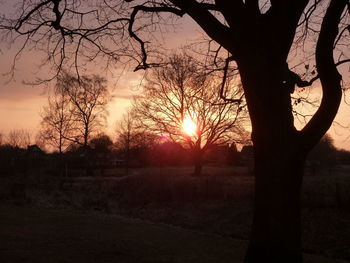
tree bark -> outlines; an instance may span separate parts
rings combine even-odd
[[[244,263],[266,262],[275,263],[279,262],[294,263],[302,262],[301,237],[300,195],[301,191],[305,155],[298,152],[295,146],[297,143],[296,139],[292,139],[278,145],[263,145],[255,144],[255,202],[254,213],[251,236],[249,245]]]
[[[284,72],[285,61],[281,60],[271,60],[267,57],[260,56],[260,61],[255,54],[251,61],[249,57],[239,64],[242,81],[246,96],[252,124],[252,139],[254,147],[255,168],[255,202],[251,236],[244,263],[267,262],[271,263],[290,262],[297,263],[302,262],[301,241],[300,196],[302,182],[303,168],[306,156],[306,150],[302,146],[299,132],[294,128],[290,91],[285,87]]]
[[[300,131],[296,131],[293,119],[290,93],[286,88],[295,83],[288,83],[285,74],[285,65],[287,57],[280,54],[287,54],[289,49],[288,45],[281,45],[281,50],[273,45],[271,32],[262,30],[259,44],[257,49],[242,47],[243,54],[239,54],[237,62],[240,72],[252,124],[252,138],[254,146],[255,164],[255,201],[254,214],[250,241],[246,255],[245,263],[268,262],[272,263],[283,262],[298,263],[302,262],[300,195],[302,183],[303,171],[306,155],[326,132],[330,126],[337,112],[340,103],[341,95],[340,76],[335,66],[333,58],[333,46],[337,35],[339,20],[347,2],[346,0],[332,0],[327,10],[321,28],[316,51],[316,63],[321,82],[323,93],[322,102],[317,112],[305,127]]]

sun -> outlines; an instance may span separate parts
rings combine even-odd
[[[195,135],[197,130],[197,126],[195,122],[188,116],[186,117],[185,117],[182,124],[182,128],[185,133],[189,136],[191,136]]]

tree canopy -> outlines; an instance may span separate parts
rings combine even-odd
[[[105,79],[97,75],[88,76],[84,75],[77,78],[64,72],[58,78],[52,95],[48,99],[48,106],[43,107],[42,118],[42,137],[50,144],[58,149],[60,153],[71,143],[76,143],[86,147],[91,137],[99,133],[105,124],[107,113],[107,105],[111,98]]]
[[[189,55],[183,54],[174,54],[170,59],[169,64],[162,67],[152,69],[146,80],[143,90],[143,97],[139,97],[133,101],[133,109],[137,120],[139,120],[139,126],[146,130],[168,138],[170,141],[182,143],[183,146],[191,149],[196,163],[196,174],[200,173],[203,155],[206,151],[216,145],[225,145],[233,143],[242,142],[247,139],[247,133],[244,128],[247,123],[247,115],[242,90],[238,87],[230,92],[231,98],[235,98],[237,102],[224,102],[220,96],[219,87],[221,82],[217,80],[216,76],[201,70],[199,62]]]

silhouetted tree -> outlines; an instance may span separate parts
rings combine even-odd
[[[30,133],[26,130],[22,129],[13,129],[8,133],[7,140],[7,144],[11,145],[11,146],[20,148],[25,149],[26,149],[29,144],[30,146],[31,141],[30,137]]]
[[[113,146],[113,142],[109,136],[105,134],[100,134],[95,137],[91,139],[89,144],[92,149],[97,152],[103,153],[107,153],[111,151],[111,147]]]
[[[73,1],[47,0],[49,1],[24,1],[18,12],[18,17],[2,17],[1,28],[10,32],[9,36],[23,36],[27,45],[47,44],[38,47],[48,47],[49,58],[60,71],[63,64],[72,59],[77,69],[87,61],[92,60],[100,53],[107,63],[114,62],[121,58],[134,58],[138,63],[136,69],[147,68],[156,61],[146,53],[151,50],[152,30],[164,25],[162,13],[169,13],[179,16],[188,15],[206,32],[209,37],[229,53],[223,70],[235,61],[241,79],[251,119],[255,161],[255,202],[252,232],[245,262],[302,262],[301,239],[300,196],[304,163],[308,153],[318,142],[330,127],[336,115],[341,99],[341,76],[336,67],[349,60],[346,55],[349,20],[347,9],[349,5],[349,0],[312,1],[308,0],[263,1],[255,0],[218,0],[198,1],[194,0],[108,1],[83,1],[78,5]],[[301,130],[295,129],[292,111],[291,96],[295,86],[304,87],[312,84],[319,79],[323,92],[321,104],[313,116]],[[307,70],[314,67],[304,64],[305,59],[312,58],[315,65],[315,75],[308,81],[302,80],[300,76],[291,70],[287,62],[293,57],[301,60],[300,64]],[[139,56],[135,55],[136,47],[141,47]],[[295,49],[298,56],[292,56]],[[298,50],[298,44],[303,46]]]
[[[134,148],[142,146],[143,143],[140,144],[142,135],[142,133],[136,125],[136,118],[135,114],[131,110],[127,110],[127,112],[123,115],[121,120],[117,123],[116,128],[117,137],[116,146],[123,152],[125,159],[126,163],[126,167],[129,168],[131,151]]]
[[[43,111],[41,114],[42,121],[41,122],[41,128],[39,136],[48,144],[57,149],[60,154],[65,150],[69,143],[73,140],[74,136],[75,128],[75,124],[73,118],[73,111],[71,102],[69,96],[65,92],[59,91],[48,97],[48,106],[43,107]]]
[[[159,136],[143,129],[139,126],[139,122],[135,113],[132,109],[128,109],[121,119],[116,125],[116,132],[117,136],[115,146],[118,151],[125,160],[125,165],[128,169],[132,164],[153,164],[153,157],[151,156],[154,148],[158,145],[160,140]]]
[[[312,149],[308,155],[307,159],[313,163],[313,165],[324,166],[331,166],[335,164],[336,160],[337,149],[335,147],[333,142],[333,138],[329,135],[325,134],[317,145]]]
[[[131,149],[130,159],[133,160],[135,157],[139,164],[148,164],[152,165],[156,163],[154,159],[158,157],[154,154],[154,150],[158,147],[158,145],[162,143],[162,138],[155,134],[150,132],[140,130],[133,143],[133,147]]]
[[[222,101],[220,95],[217,82],[212,74],[202,72],[199,66],[199,62],[189,55],[183,54],[172,56],[168,65],[160,68],[155,68],[151,70],[151,74],[147,78],[147,82],[143,88],[144,97],[134,100],[134,111],[140,121],[139,125],[148,131],[154,132],[160,135],[167,136],[173,141],[182,143],[191,149],[193,156],[195,165],[194,174],[198,176],[201,172],[204,154],[211,146],[242,140],[245,134],[242,123],[248,119],[245,113],[243,99],[241,103],[234,103]],[[231,94],[239,101],[242,97],[242,93],[239,88]],[[191,134],[185,131],[185,125],[193,125]]]
[[[0,133],[0,147],[3,143],[3,135],[4,134]]]
[[[38,146],[39,148],[45,152],[48,150],[47,147],[47,141],[43,137],[41,131],[39,131],[35,134],[34,141],[34,145]]]
[[[18,161],[19,157],[24,155],[25,154],[25,150],[8,144],[2,144],[4,145],[0,145],[0,166],[2,170],[2,172],[0,176],[9,175],[10,175],[14,176],[15,174],[16,169],[18,169],[20,165]]]
[[[69,133],[64,138],[86,147],[91,137],[92,136],[100,131],[105,125],[107,113],[107,105],[112,98],[107,88],[105,79],[97,75],[75,77],[66,73],[62,73],[58,78],[55,90],[58,95],[68,99],[69,106],[69,124],[73,122],[73,126],[68,126]]]
[[[163,141],[165,142],[161,142],[154,145],[150,152],[149,160],[150,164],[155,165],[165,166],[169,166],[189,164],[191,160],[189,157],[189,150],[184,148],[181,144],[176,142],[170,141]]]

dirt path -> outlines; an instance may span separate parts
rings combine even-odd
[[[246,242],[212,235],[204,234],[173,227],[156,225],[137,220],[133,220],[84,212],[48,210],[39,208],[19,207],[7,205],[0,205],[0,263],[22,263],[31,262],[35,263],[80,262],[88,263],[92,262],[135,263],[199,263],[241,262],[246,248]],[[306,263],[327,263],[344,262],[308,255],[304,258]]]

